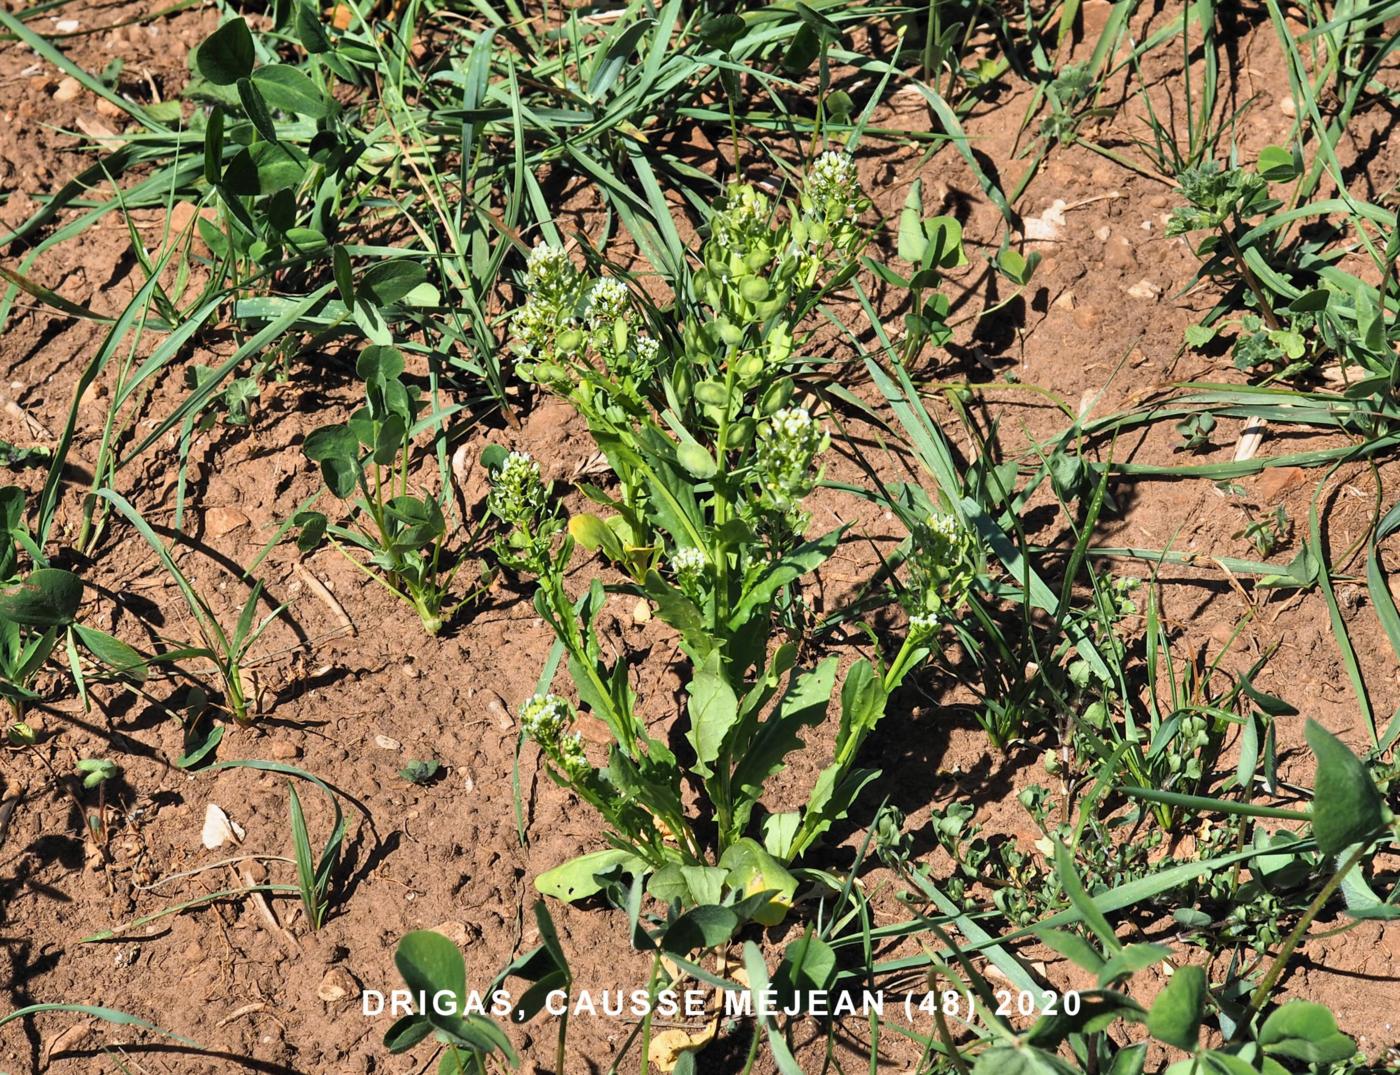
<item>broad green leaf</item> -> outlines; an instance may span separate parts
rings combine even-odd
[[[1104,967],[1104,959],[1092,945],[1078,934],[1059,930],[1044,930],[1037,933],[1043,943],[1081,968],[1096,974]]]
[[[253,69],[255,55],[253,39],[246,22],[241,18],[235,18],[216,29],[196,50],[195,65],[200,74],[210,82],[220,86],[234,85],[238,80],[249,76]]]
[[[960,222],[953,216],[935,216],[924,222],[923,227],[928,239],[928,244],[923,253],[923,261],[935,267],[945,269],[954,268],[967,262],[962,242],[962,228]]]
[[[56,568],[38,568],[25,579],[0,588],[0,618],[28,626],[47,628],[63,626],[72,623],[82,599],[83,585],[79,577],[68,571]]]
[[[400,1017],[383,1036],[383,1045],[392,1055],[408,1051],[433,1032],[434,1028],[427,1020],[415,1015]]]
[[[1259,1040],[1266,1053],[1283,1056],[1310,1064],[1328,1064],[1344,1061],[1355,1055],[1357,1048],[1352,1039],[1340,1032],[1332,1012],[1321,1004],[1300,1000],[1294,1000],[1286,1003],[1270,1014],[1260,1029]]]
[[[784,954],[784,958],[774,976],[774,984],[777,989],[808,993],[830,989],[835,979],[837,960],[834,950],[824,941],[809,931],[788,946]]]
[[[1337,855],[1348,847],[1372,836],[1383,825],[1383,802],[1369,773],[1357,757],[1338,739],[1314,720],[1309,720],[1305,728],[1306,741],[1318,759],[1312,810],[1313,832],[1319,848],[1326,855]]]
[[[1148,1046],[1147,1042],[1141,1042],[1119,1051],[1108,1071],[1107,1075],[1142,1075],[1145,1067]]]
[[[1193,1051],[1197,1046],[1206,997],[1206,979],[1204,970],[1200,966],[1186,965],[1177,968],[1166,988],[1159,994],[1148,1014],[1147,1029],[1155,1039],[1188,1052]]]
[[[250,78],[240,78],[236,84],[237,93],[248,117],[259,134],[270,143],[279,141],[274,121],[267,104],[258,88]],[[262,182],[260,173],[260,183],[265,191],[271,192],[277,188]]]
[[[1099,985],[1104,986],[1120,978],[1133,975],[1139,971],[1170,958],[1173,954],[1172,949],[1162,945],[1147,943],[1136,943],[1127,945],[1105,963],[1099,972]]]
[[[359,442],[352,430],[345,423],[321,427],[308,434],[303,444],[303,452],[311,461],[322,462],[329,460],[349,461],[357,458],[359,450]]]
[[[660,942],[663,950],[675,955],[688,955],[698,950],[703,951],[716,947],[730,940],[741,924],[739,918],[732,909],[724,906],[711,905],[696,907],[681,916],[667,929]]]
[[[417,262],[406,258],[397,258],[371,266],[361,275],[358,294],[367,294],[379,305],[389,305],[401,300],[426,280],[427,274],[423,266]]]
[[[441,934],[428,930],[409,932],[399,942],[393,959],[408,988],[415,993],[424,992],[430,997],[437,992],[447,992],[460,1001],[466,996],[466,963],[457,945]],[[431,1023],[438,1026],[440,1017],[434,1013],[430,1003],[428,1011],[419,1013]]]
[[[251,75],[251,80],[258,88],[267,104],[276,109],[311,118],[323,118],[331,112],[331,106],[326,96],[307,75],[298,69],[285,64],[271,64],[259,68]]]
[[[1288,182],[1297,177],[1299,171],[1292,151],[1276,145],[1267,145],[1260,152],[1258,162],[1258,170],[1261,176],[1271,182]]]
[[[898,255],[903,261],[917,265],[922,262],[924,252],[928,245],[928,239],[924,231],[922,217],[922,179],[915,179],[911,186],[900,215],[897,248]]]
[[[147,672],[146,663],[139,653],[128,645],[106,632],[79,624],[74,624],[74,631],[81,643],[102,663],[119,675],[139,683],[144,682]]]
[[[718,651],[712,651],[695,673],[687,688],[690,697],[688,708],[690,724],[685,734],[696,752],[696,771],[705,776],[710,775],[712,763],[717,759],[724,740],[738,716],[738,701],[734,691],[725,675],[723,658]]]
[[[632,853],[623,849],[606,849],[576,857],[536,877],[535,887],[541,894],[569,902],[585,899],[600,892],[603,886],[595,877],[620,866],[635,874],[644,869],[644,864]]]
[[[729,847],[720,858],[720,866],[729,871],[728,885],[746,897],[765,892],[775,893],[765,906],[753,916],[762,925],[778,925],[790,910],[797,886],[796,878],[780,863],[753,839],[745,837]]]
[[[294,25],[297,38],[308,53],[317,54],[331,51],[332,46],[322,21],[318,6],[308,0],[298,0],[295,6]]]

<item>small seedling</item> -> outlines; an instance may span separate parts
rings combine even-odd
[[[404,356],[393,347],[372,345],[362,350],[355,367],[364,384],[366,404],[345,422],[318,428],[307,437],[302,451],[319,465],[327,490],[348,503],[348,514],[334,524],[322,512],[302,511],[292,521],[302,529],[297,544],[305,554],[328,539],[343,552],[346,545],[359,550],[363,558],[349,557],[366,575],[415,609],[429,635],[437,635],[452,614],[476,592],[449,603],[452,582],[464,559],[448,552],[450,529],[444,510],[447,481],[437,495],[415,492],[409,481],[416,434],[436,422],[422,416],[423,402],[419,387],[404,381]]]
[[[1176,424],[1175,429],[1182,439],[1184,449],[1195,452],[1210,448],[1210,438],[1217,425],[1215,417],[1208,412],[1202,411],[1188,416]]]
[[[21,721],[11,724],[6,732],[6,739],[11,746],[27,749],[49,774],[55,784],[64,790],[83,822],[85,842],[96,851],[103,864],[111,864],[107,849],[107,833],[105,803],[105,782],[116,777],[119,771],[115,764],[105,759],[82,759],[74,767],[85,788],[99,787],[100,800],[99,813],[91,817],[74,788],[71,779],[61,776],[40,748],[38,735],[30,725]]]
[[[230,717],[239,724],[247,725],[255,719],[261,707],[261,699],[247,688],[247,667],[252,647],[272,623],[285,609],[285,605],[276,607],[258,622],[255,615],[263,595],[262,583],[254,582],[232,631],[226,631],[215,612],[179,567],[165,543],[127,500],[113,490],[105,489],[97,494],[111,503],[153,550],[182,595],[200,634],[204,645],[182,646],[160,656],[160,660],[171,663],[199,657],[212,663],[223,688],[224,705]]]
[[[1247,538],[1260,557],[1266,558],[1270,556],[1286,543],[1292,531],[1292,525],[1284,506],[1280,505],[1275,508],[1274,512],[1261,518],[1250,517],[1246,526],[1232,535],[1233,539]]]
[[[410,760],[406,766],[399,771],[400,777],[410,783],[422,786],[431,783],[442,767],[438,760]]]

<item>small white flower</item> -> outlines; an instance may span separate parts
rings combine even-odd
[[[526,452],[510,451],[493,477],[487,503],[488,510],[504,521],[516,524],[533,521],[544,508],[547,495],[538,463]]]
[[[576,780],[592,769],[585,752],[582,739],[578,732],[559,739],[556,750],[556,760],[565,775]]]
[[[953,515],[936,512],[927,517],[924,523],[913,528],[911,534],[913,540],[908,560],[911,584],[917,603],[911,611],[937,612],[943,609],[960,605],[974,582],[976,569],[974,554],[976,546],[975,535]]]
[[[626,313],[629,296],[626,286],[618,280],[611,278],[602,278],[596,282],[590,292],[588,302],[588,319],[590,327],[596,329],[609,327]]]
[[[848,212],[854,209],[862,196],[854,162],[847,154],[829,151],[820,155],[810,169],[803,188],[808,197],[816,206],[829,214]]]
[[[699,547],[680,547],[671,558],[672,567],[678,572],[695,571],[703,570],[708,561],[704,552]]]
[[[670,565],[681,587],[688,591],[693,590],[699,582],[701,576],[708,564],[708,560],[703,549],[688,546],[679,548],[670,556]]]
[[[815,481],[813,470],[816,458],[827,446],[829,439],[823,427],[813,419],[804,407],[779,409],[760,428],[756,445],[756,467],[759,483],[774,507],[787,511],[810,492]]]
[[[659,355],[660,344],[656,339],[644,332],[639,332],[635,339],[635,347],[639,363],[645,370],[654,366]]]
[[[561,737],[572,721],[572,715],[567,702],[553,694],[536,694],[526,701],[520,710],[520,722],[526,736],[548,751],[558,748]]]
[[[552,279],[566,272],[572,267],[565,252],[562,248],[541,241],[534,246],[527,258],[527,280],[532,285]]]

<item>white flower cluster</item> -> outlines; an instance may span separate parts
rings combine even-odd
[[[916,611],[936,613],[943,609],[960,605],[971,588],[976,577],[975,538],[954,515],[935,512],[921,525],[914,528],[912,534],[913,542],[908,561],[912,586],[919,597]]]
[[[750,253],[760,240],[767,239],[770,233],[771,206],[767,198],[755,188],[746,184],[738,184],[730,187],[721,206],[711,219],[711,241],[724,256],[736,255],[743,257]]]
[[[524,703],[520,712],[521,725],[527,737],[547,749],[555,747],[573,720],[568,703],[563,699],[553,694],[535,694]]]
[[[560,287],[571,283],[574,275],[573,267],[564,249],[540,241],[533,248],[527,258],[527,288],[533,293],[539,293],[541,297],[552,296],[558,292]]]
[[[648,371],[655,367],[659,355],[660,345],[655,338],[644,332],[639,332],[636,336],[634,344],[639,364],[642,369]]]
[[[931,613],[917,613],[909,617],[909,634],[920,638],[930,636],[936,631],[939,623],[938,617]]]
[[[593,769],[587,759],[581,736],[577,733],[560,737],[554,759],[569,779],[577,780]]]
[[[487,503],[488,510],[502,520],[517,525],[533,521],[545,507],[546,492],[538,463],[526,452],[511,451],[493,476]]]
[[[670,558],[670,565],[681,588],[691,594],[697,589],[702,574],[708,564],[708,560],[703,550],[697,547],[688,546],[677,549]]]
[[[854,163],[848,155],[834,151],[829,151],[820,155],[809,170],[805,184],[805,192],[814,204],[828,213],[843,213],[852,211],[862,196]]]
[[[816,456],[826,448],[829,439],[823,427],[813,419],[805,407],[778,409],[760,429],[756,447],[756,467],[763,492],[773,505],[784,510],[790,509],[810,491],[813,483],[811,473]]]
[[[589,293],[587,313],[589,328],[595,331],[602,330],[610,331],[615,322],[626,316],[629,294],[626,285],[615,279],[607,277],[598,280]]]
[[[930,532],[950,544],[955,542],[960,532],[959,526],[956,520],[952,515],[942,514],[934,514],[929,517],[927,525]]]
[[[529,360],[545,359],[553,355],[559,334],[577,326],[575,308],[578,273],[561,248],[539,242],[532,250],[527,260],[526,288],[528,293],[527,301],[512,314],[511,324],[525,358]]]
[[[573,720],[572,710],[566,701],[553,694],[536,694],[526,701],[520,712],[521,725],[527,737],[538,744],[569,778],[577,779],[592,768],[586,756],[581,736],[577,733],[568,734],[568,730]]]

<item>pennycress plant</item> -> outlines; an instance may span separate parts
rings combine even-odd
[[[538,247],[527,265],[528,300],[513,318],[523,373],[568,400],[581,414],[617,478],[616,494],[584,488],[610,514],[576,514],[556,544],[563,523],[531,459],[497,449],[485,459],[495,478],[487,509],[511,529],[497,549],[504,562],[539,578],[536,608],[562,641],[580,704],[609,728],[612,742],[598,765],[574,728],[573,706],[553,694],[534,697],[522,709],[522,728],[540,747],[548,773],[605,817],[613,849],[569,862],[536,881],[544,892],[573,900],[600,891],[599,874],[615,869],[649,876],[652,895],[689,904],[774,892],[759,920],[780,920],[797,886],[787,868],[844,815],[874,772],[854,768],[857,751],[905,674],[928,653],[926,631],[911,633],[891,665],[859,659],[838,685],[836,657],[799,668],[799,642],[775,637],[775,609],[792,605],[797,584],[834,553],[845,527],[809,539],[805,499],[819,483],[829,439],[824,422],[798,399],[794,379],[809,363],[796,353],[805,318],[824,295],[849,277],[867,236],[857,219],[867,206],[847,157],[827,153],[779,220],[770,199],[754,187],[734,186],[713,218],[690,289],[696,299],[676,338],[654,338],[641,326],[631,294],[621,282],[587,278],[560,250]],[[599,579],[575,602],[564,589],[564,570],[576,545],[601,553],[631,577],[626,590],[644,598],[676,633],[688,668],[683,758],[649,732],[629,680],[629,664],[599,645],[595,628],[606,594]],[[765,784],[803,744],[800,730],[823,721],[836,695],[840,722],[833,758],[811,787],[803,809],[771,814],[761,804]]]

